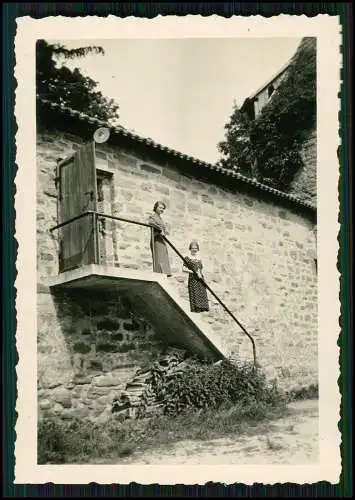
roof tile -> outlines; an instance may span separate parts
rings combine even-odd
[[[277,197],[289,200],[297,205],[303,206],[316,212],[316,207],[310,203],[299,199],[292,195],[275,189],[250,178],[246,177],[239,173],[216,165],[211,164],[157,143],[150,138],[145,138],[129,131],[120,125],[112,126],[94,117],[91,117],[84,113],[62,105],[60,105],[48,100],[37,97],[37,100],[41,105],[46,106],[54,110],[57,109],[62,112],[73,117],[77,117],[81,120],[91,124],[95,124],[109,128],[115,134],[124,136],[145,144],[150,147],[164,151],[176,157],[187,160],[204,168],[215,171],[227,176],[238,179],[243,183],[255,186],[262,191],[272,193]]]

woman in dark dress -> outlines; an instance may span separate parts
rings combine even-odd
[[[203,265],[201,260],[198,255],[199,250],[199,246],[196,241],[192,241],[189,246],[190,256],[184,256],[188,266],[184,263],[183,266],[183,271],[189,273],[188,280],[188,288],[191,312],[200,312],[209,311],[209,306],[207,294],[207,290],[201,280],[204,280],[202,272]],[[192,272],[194,271],[197,273],[198,277]]]
[[[172,276],[169,259],[167,247],[165,242],[163,236],[168,234],[166,226],[161,216],[161,215],[165,210],[166,206],[162,201],[158,201],[154,204],[153,212],[148,219],[148,224],[152,225],[151,234],[150,246],[152,254],[153,264],[153,272],[166,274],[168,277]]]

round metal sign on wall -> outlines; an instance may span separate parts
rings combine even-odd
[[[108,128],[104,127],[99,127],[95,132],[93,137],[95,142],[98,143],[103,143],[107,141],[110,135],[110,131]]]

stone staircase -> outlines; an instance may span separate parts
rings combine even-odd
[[[128,298],[137,313],[152,325],[165,346],[166,354],[159,358],[156,363],[149,367],[139,367],[133,378],[127,383],[124,391],[118,394],[112,404],[112,411],[118,419],[146,417],[161,413],[164,402],[158,401],[154,389],[154,377],[163,374],[167,376],[174,376],[188,365],[193,354],[218,362],[227,357],[240,360],[239,351],[239,342],[245,340],[245,336],[238,330],[239,328],[213,296],[208,293],[210,308],[209,312],[191,313],[187,287],[187,277],[179,275],[169,278],[164,275],[150,272],[116,268],[110,266],[90,265],[63,273],[48,280],[48,286],[55,288],[100,293],[115,297],[119,293]],[[249,360],[252,361],[250,343],[247,344]]]
[[[173,280],[161,274],[148,271],[139,271],[99,265],[89,265],[66,272],[47,280],[50,287],[66,290],[74,290],[99,293],[115,296],[120,293],[126,296],[139,314],[143,316],[155,329],[158,336],[165,344],[188,350],[203,357],[217,361],[226,357],[227,353],[221,341],[221,336],[216,334],[210,323],[214,321],[213,312],[208,313],[209,321],[202,317],[202,314],[192,313],[188,302],[183,294],[182,287],[177,287]]]
[[[250,341],[245,335],[241,329],[231,316],[226,312],[218,301],[207,291],[209,306],[209,311],[199,313],[189,312],[194,318],[198,318],[204,324],[210,328],[223,347],[224,353],[229,357],[237,357],[241,360],[252,361],[252,349]],[[171,294],[173,292],[179,296],[180,302],[186,310],[190,311],[190,306],[187,285],[187,277],[179,275],[169,279],[166,288]],[[220,291],[215,290],[211,287],[223,302],[225,299]],[[233,312],[233,304],[226,303],[226,306]]]

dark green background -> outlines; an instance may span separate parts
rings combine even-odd
[[[3,497],[69,497],[73,496],[96,497],[191,497],[199,496],[214,497],[346,497],[352,496],[352,369],[352,329],[351,248],[352,234],[350,220],[352,200],[350,189],[352,157],[351,144],[351,123],[352,105],[351,98],[352,78],[352,3],[240,3],[232,2],[210,3],[165,3],[161,2],[143,3],[85,3],[2,3],[3,22],[2,26],[3,48],[3,135],[2,204],[3,252],[2,256],[3,294],[3,444]],[[14,453],[16,413],[16,372],[17,354],[15,344],[16,325],[15,302],[16,293],[15,289],[17,244],[15,239],[14,180],[17,168],[15,162],[15,137],[17,128],[14,116],[14,92],[16,84],[13,73],[15,64],[14,43],[16,27],[15,18],[26,15],[37,19],[53,15],[74,16],[95,15],[106,16],[110,14],[122,17],[131,16],[152,18],[157,15],[216,14],[227,17],[234,15],[254,15],[273,16],[281,13],[313,16],[320,14],[339,15],[343,30],[343,64],[341,97],[342,101],[340,117],[342,145],[338,152],[340,167],[339,195],[341,211],[339,217],[341,228],[339,236],[340,248],[338,264],[341,275],[341,334],[339,339],[341,374],[339,384],[342,395],[341,422],[339,426],[342,433],[342,475],[338,486],[323,482],[307,485],[280,484],[271,486],[258,484],[249,487],[236,483],[230,486],[213,483],[204,486],[192,485],[165,486],[161,485],[142,486],[137,484],[100,486],[96,484],[86,485],[14,485]]]

